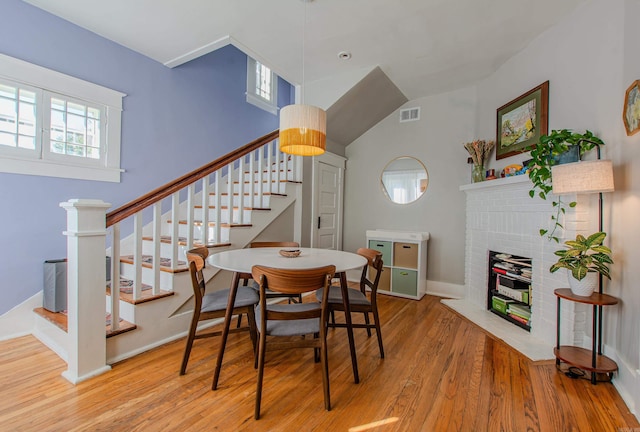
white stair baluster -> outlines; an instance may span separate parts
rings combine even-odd
[[[293,157],[294,163],[292,167],[292,180],[298,182],[299,182],[301,177],[300,172],[302,165],[302,157],[300,156],[296,156],[294,158]]]
[[[207,245],[211,243],[209,232],[209,220],[210,222],[209,213],[209,176],[202,177],[202,203],[201,224],[202,232],[201,237],[201,241],[203,245]]]
[[[134,216],[134,233],[133,231],[134,239],[134,263],[133,290],[132,292],[134,301],[139,299],[141,296],[142,272],[142,230],[143,232],[142,223],[142,212],[137,212]],[[154,261],[153,266],[158,265]]]
[[[154,295],[160,294],[160,267],[162,236],[162,228],[161,224],[162,218],[161,202],[158,202],[153,205],[153,255],[152,259],[153,265],[153,272],[152,291]]]
[[[227,223],[230,224],[232,223],[232,211],[234,203],[233,177],[234,166],[231,162],[227,167],[227,187],[228,203],[227,207],[228,211]]]
[[[221,234],[221,204],[222,206],[221,193],[220,183],[221,177],[221,170],[216,170],[214,177],[214,192],[215,196],[214,200],[215,212],[215,243],[222,243]]]
[[[256,207],[261,208],[263,207],[263,202],[264,180],[264,145],[258,149],[258,164],[257,172],[258,170],[257,183],[257,203],[258,203]]]
[[[111,280],[111,296],[110,300],[111,318],[111,323],[110,327],[112,331],[118,331],[120,326],[119,319],[120,314],[119,310],[120,298],[119,292],[120,288],[120,224],[118,222],[112,226],[111,268],[111,272],[110,276]]]
[[[275,179],[274,192],[279,194],[280,192],[280,183],[282,174],[281,171],[283,169],[282,158],[285,154],[277,150],[276,155],[276,172]]]
[[[268,193],[270,194],[272,191],[272,181],[273,175],[272,177],[273,169],[274,169],[272,161],[273,161],[273,149],[274,141],[273,141],[268,144],[267,145],[267,183]]]
[[[179,191],[172,194],[171,208],[172,220],[171,243],[171,268],[176,269],[178,265],[179,236],[179,209],[180,205],[179,198]]]
[[[256,179],[255,170],[255,165],[254,161],[256,154],[255,150],[249,154],[249,198],[250,196],[249,203],[250,201],[249,207],[251,208],[255,207],[255,177]]]
[[[194,198],[195,192],[195,186],[196,185],[192,184],[187,187],[187,203],[186,201],[187,216],[186,220],[187,224],[186,245],[185,244],[186,250],[193,248],[194,242],[194,218],[195,202]],[[203,213],[207,210],[203,202]],[[203,197],[205,193],[203,189]]]
[[[244,173],[245,159],[245,155],[239,159],[238,174],[238,192],[239,198],[238,211],[237,224],[244,224],[244,219],[243,214],[245,198],[244,199],[245,184]],[[232,213],[233,215],[233,209],[230,209]]]

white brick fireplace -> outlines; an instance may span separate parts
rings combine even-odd
[[[525,175],[466,185],[459,188],[466,193],[465,293],[463,300],[442,300],[445,304],[498,338],[503,340],[533,360],[554,359],[553,350],[556,338],[556,309],[557,299],[553,292],[556,288],[567,287],[566,274],[563,270],[551,275],[549,268],[555,261],[554,251],[560,248],[557,243],[539,235],[539,229],[549,227],[554,210],[551,196],[544,200],[530,197],[531,181]],[[488,283],[488,251],[493,251],[532,258],[532,303],[531,332],[527,331],[487,311]],[[586,309],[571,302],[562,302],[561,344],[583,345],[585,327]],[[566,238],[574,238],[577,232],[583,232],[587,227],[589,202],[579,201],[574,209],[567,209],[563,222],[565,230],[559,234]],[[562,199],[567,202],[576,200],[576,196],[567,196]]]

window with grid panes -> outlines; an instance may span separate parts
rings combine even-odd
[[[13,74],[14,79],[0,78],[0,172],[4,172],[106,181],[120,181],[120,129],[123,94],[85,81],[6,56],[0,55],[0,66],[4,76]]]
[[[247,102],[259,107],[273,114],[277,114],[277,75],[272,72],[270,68],[250,57],[247,57]]]

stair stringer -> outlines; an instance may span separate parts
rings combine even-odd
[[[172,341],[186,336],[192,315],[192,290],[189,272],[173,273],[171,283],[174,295],[160,299],[135,305],[120,301],[121,317],[137,325],[137,329],[106,339],[107,347],[107,363],[113,363],[136,355]],[[301,184],[293,183],[286,183],[287,195],[272,195],[270,201],[270,211],[255,211],[252,215],[252,226],[233,228],[230,233],[230,246],[210,249],[211,253],[224,250],[244,248],[284,212],[295,203]],[[210,266],[205,268],[205,279],[210,282],[220,271]],[[215,285],[221,289],[227,287],[219,284],[216,277]],[[216,322],[204,323],[203,328],[216,324]],[[179,367],[179,359],[176,359],[176,372]],[[208,289],[216,289],[209,282]]]

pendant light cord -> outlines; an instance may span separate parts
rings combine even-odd
[[[307,1],[303,0],[304,5],[303,18],[303,27],[302,50],[302,77],[301,98],[300,103],[304,105],[304,97],[305,89],[304,91],[305,81],[305,48],[306,32],[307,10]]]

